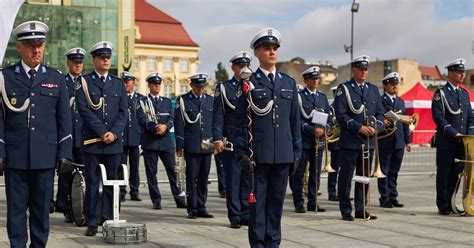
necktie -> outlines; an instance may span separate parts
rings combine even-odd
[[[130,94],[129,97],[130,100],[132,100],[133,96],[133,94]]]
[[[360,90],[363,95],[364,92],[364,85],[359,85]]]
[[[105,78],[106,77],[102,76],[100,78],[103,83],[105,83]]]
[[[73,82],[76,82],[77,78],[78,77],[74,77],[73,80]]]
[[[30,69],[28,72],[28,73],[30,76],[30,81],[33,82],[36,74],[36,70],[34,69]]]
[[[154,97],[155,103],[159,104],[158,103],[159,99],[158,97]]]
[[[275,82],[274,81],[274,77],[273,73],[269,73],[268,75],[268,79],[269,78],[271,83]]]

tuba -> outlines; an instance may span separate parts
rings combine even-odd
[[[378,135],[378,139],[383,139],[388,137],[395,133],[397,129],[396,125],[398,121],[400,121],[405,124],[409,126],[409,131],[411,132],[415,129],[418,124],[419,120],[419,116],[418,113],[414,113],[414,114],[410,116],[408,115],[401,115],[399,111],[397,112],[390,111],[384,114],[385,119],[389,120],[392,124],[391,126],[387,127],[383,127],[383,129]]]
[[[465,215],[474,216],[474,153],[474,136],[469,136],[465,135],[467,136],[462,136],[462,141],[464,145],[465,151],[465,160],[455,159],[455,162],[460,163],[464,163],[464,171],[459,174],[458,180],[455,191],[452,196],[451,201],[451,206],[453,211],[461,215]],[[462,197],[464,212],[458,209],[455,201],[458,189],[461,182],[461,178],[463,180]]]

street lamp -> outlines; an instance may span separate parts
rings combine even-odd
[[[354,20],[354,13],[357,12],[358,12],[359,7],[359,3],[356,3],[355,0],[353,0],[353,2],[351,6],[351,11],[352,15],[351,22],[351,44],[350,48],[351,56],[351,62],[353,58],[353,38]]]

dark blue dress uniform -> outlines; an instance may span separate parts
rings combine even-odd
[[[83,164],[83,160],[82,151],[80,150],[81,144],[81,131],[82,119],[78,113],[75,98],[75,83],[79,76],[73,76],[70,72],[65,76],[66,84],[69,95],[69,104],[71,109],[72,121],[72,126],[73,148],[72,147],[73,162],[79,164]],[[56,197],[56,211],[62,210],[66,218],[66,222],[72,222],[70,218],[68,197],[70,189],[70,183],[72,175],[71,173],[63,173],[58,176],[58,189]],[[82,64],[86,53],[84,49],[80,48],[72,48],[65,53],[67,60],[75,61]]]
[[[339,140],[328,144],[328,148],[330,152],[331,160],[331,167],[336,171],[332,173],[328,173],[328,179],[327,177],[328,183],[327,182],[328,195],[328,199],[332,201],[336,201],[338,200],[337,193],[337,180],[339,172],[340,166],[340,160],[339,153],[340,149],[339,144]],[[332,103],[331,108],[331,115],[330,113],[331,118],[335,117],[334,109]],[[330,123],[331,127],[335,125],[336,125],[337,121],[332,120],[334,121]],[[335,90],[334,92],[334,97],[335,95]]]
[[[116,76],[110,75],[99,75],[95,71],[83,76],[88,89],[88,93],[86,93],[84,87],[79,88],[76,94],[76,103],[80,114],[83,119],[82,134],[83,141],[95,138],[101,137],[107,132],[113,133],[116,138],[114,142],[107,144],[103,142],[98,142],[86,145],[83,144],[82,149],[84,153],[86,193],[84,203],[84,213],[88,227],[87,235],[90,229],[96,228],[103,220],[109,220],[113,218],[113,208],[112,203],[113,191],[112,187],[104,187],[103,191],[102,210],[103,215],[99,217],[99,185],[101,178],[99,174],[99,163],[105,164],[107,172],[107,179],[112,180],[118,179],[118,171],[121,161],[121,154],[123,153],[122,134],[127,121],[127,97],[122,80]],[[104,102],[100,108],[94,109],[88,105],[87,97],[91,99],[93,105],[99,103],[101,98]],[[104,52],[101,47],[97,49],[91,49],[93,56],[97,56],[99,52]],[[92,47],[103,46],[110,47],[112,43],[100,42]],[[111,53],[111,49],[105,52]]]
[[[242,91],[242,81],[234,78],[217,85],[215,90],[214,103],[213,130],[213,137],[214,141],[221,141],[225,138],[233,144],[237,144],[237,140],[239,117],[237,107],[245,107],[246,98]],[[228,218],[232,226],[236,227],[242,224],[248,223],[249,215],[249,206],[248,202],[249,188],[249,175],[241,168],[237,157],[235,151],[229,151],[225,150],[218,155],[222,155],[222,160],[224,167],[226,187],[226,203],[228,214]]]
[[[474,119],[468,93],[462,88],[455,88],[452,84],[448,82],[441,88],[436,90],[432,103],[432,112],[433,118],[437,126],[436,133],[436,146],[437,150],[436,155],[437,170],[436,183],[437,196],[436,201],[437,206],[441,214],[449,214],[450,208],[450,201],[455,189],[458,174],[464,169],[462,163],[454,163],[455,158],[464,159],[464,148],[463,143],[455,138],[456,134],[474,134]],[[464,71],[464,61],[453,61],[447,68],[450,70]]]
[[[127,157],[129,161],[128,165],[129,173],[129,181],[130,193],[131,199],[138,199],[139,193],[140,178],[139,175],[139,167],[140,151],[139,146],[141,143],[141,138],[143,131],[137,120],[137,110],[140,105],[139,101],[145,97],[143,95],[136,92],[131,93],[133,94],[127,94],[127,103],[128,107],[127,120],[123,134],[122,139],[124,152],[122,153],[121,164],[127,164]],[[127,192],[125,187],[122,186],[120,194],[123,200]],[[126,77],[122,76],[123,81],[128,79]],[[134,78],[129,80],[135,80]]]
[[[226,179],[225,174],[223,161],[222,154],[215,154],[214,157],[216,167],[216,171],[218,182],[218,190],[220,197],[225,198],[226,196]]]
[[[291,165],[297,163],[301,156],[302,143],[301,139],[300,110],[298,104],[298,93],[295,80],[287,75],[276,71],[266,73],[260,68],[249,78],[255,88],[247,93],[252,99],[251,108],[251,116],[252,122],[251,129],[253,136],[252,149],[254,153],[253,159],[256,163],[254,181],[255,203],[250,204],[249,227],[249,242],[251,247],[278,247],[281,242],[281,221],[283,209],[283,204],[287,187],[289,174]],[[236,146],[238,156],[248,155],[247,112],[247,103],[244,108],[238,106],[240,125],[238,142]],[[259,45],[272,44],[279,47],[281,34],[275,29],[271,28],[265,28],[258,33],[251,42],[251,49],[258,49]]]
[[[178,97],[175,110],[175,121],[176,151],[184,150],[184,156],[186,163],[186,177],[187,211],[190,218],[201,217],[213,217],[207,211],[206,206],[208,189],[207,184],[213,148],[205,149],[201,148],[201,142],[206,139],[212,139],[213,97],[204,93],[200,97],[196,95],[191,91]],[[197,85],[201,85],[201,80],[207,78],[206,74],[201,73],[191,77],[191,83],[192,85],[195,81]]]
[[[328,100],[325,94],[318,91],[312,92],[307,88],[305,88],[299,92],[301,103],[301,121],[302,145],[303,149],[300,164],[295,172],[290,178],[290,183],[293,193],[293,202],[296,210],[304,210],[303,181],[307,163],[309,162],[308,196],[307,209],[311,211],[317,211],[317,191],[319,178],[321,171],[324,143],[324,136],[320,137],[317,143],[316,142],[315,130],[317,127],[325,129],[327,127],[312,123],[312,117],[311,112],[316,111],[323,112],[329,115],[330,111]],[[306,116],[303,116],[303,110]],[[318,148],[316,152],[316,144]]]
[[[0,157],[5,163],[5,186],[7,205],[7,230],[11,247],[26,247],[28,239],[27,216],[26,211],[29,210],[29,228],[31,236],[31,247],[46,247],[49,231],[49,202],[53,195],[54,171],[57,160],[61,158],[72,159],[71,115],[69,108],[67,90],[63,75],[55,69],[39,64],[34,68],[30,68],[21,61],[15,65],[5,68],[1,71],[3,75],[5,90],[2,94],[3,98],[0,109]],[[32,44],[39,45],[43,44],[48,27],[43,22],[31,21],[19,25],[13,32],[17,36],[17,40],[23,44]],[[24,105],[26,101],[30,101],[28,105]]]
[[[380,195],[379,202],[380,200],[381,205],[391,205],[395,203],[398,204],[397,196],[398,198],[397,183],[398,173],[400,169],[403,158],[405,145],[411,143],[411,140],[409,126],[397,120],[396,127],[396,131],[390,136],[379,140],[380,164],[382,172],[387,177],[383,178],[378,178],[378,188]],[[394,96],[390,96],[386,93],[382,95],[382,105],[383,103],[385,113],[391,111],[405,115],[406,115],[405,103],[400,97]],[[383,80],[383,83],[393,82],[395,79],[398,83],[398,74],[392,73],[393,77],[387,77]]]
[[[341,165],[338,184],[338,190],[339,204],[342,217],[346,220],[353,220],[351,216],[352,209],[350,198],[351,183],[355,168],[356,175],[363,176],[361,175],[369,176],[373,154],[374,144],[374,135],[370,139],[370,143],[369,147],[370,153],[369,159],[365,163],[365,173],[363,173],[362,166],[362,157],[361,144],[365,144],[367,139],[364,134],[359,134],[360,127],[366,123],[365,116],[372,116],[376,118],[377,131],[380,131],[383,123],[383,108],[378,89],[375,85],[367,82],[360,86],[353,78],[351,80],[338,86],[334,106],[337,120],[341,128],[340,133],[339,145],[341,149],[340,154],[340,165]],[[365,202],[363,202],[363,184],[356,182],[354,196],[355,213],[356,217],[363,216]],[[364,65],[353,65],[360,62],[356,61],[351,65],[359,67],[364,66],[367,68],[369,62],[364,59]],[[365,111],[360,111],[363,103],[365,107]]]
[[[157,166],[159,157],[163,163],[168,177],[171,190],[175,202],[178,207],[186,207],[185,200],[179,196],[180,192],[179,188],[177,187],[176,174],[174,170],[176,164],[175,153],[174,155],[175,146],[170,133],[170,129],[174,127],[174,112],[170,98],[149,95],[141,100],[140,106],[137,112],[138,121],[144,130],[142,138],[142,144],[143,154],[149,191],[151,200],[155,208],[161,207],[161,196],[156,176],[158,171]],[[144,107],[149,108],[149,103],[151,103],[154,110],[156,119],[149,119],[145,113]],[[161,135],[156,134],[155,127],[159,123],[167,126],[165,134]],[[160,73],[160,76],[150,76],[146,78],[149,83],[161,83],[162,77]]]

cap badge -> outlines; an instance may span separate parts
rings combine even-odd
[[[30,23],[30,28],[31,30],[35,30],[36,29],[36,25],[33,21],[33,23]]]

